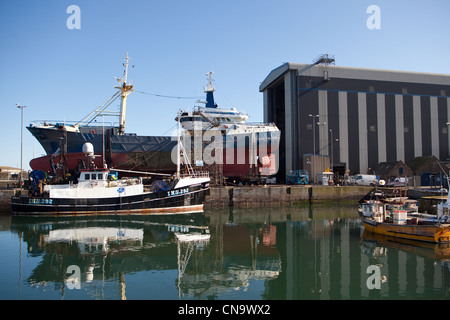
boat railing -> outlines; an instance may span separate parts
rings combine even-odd
[[[263,127],[267,126],[276,127],[276,124],[272,122],[247,122],[244,124],[249,125]]]
[[[179,176],[183,177],[200,178],[209,178],[209,171],[194,171],[190,173],[182,174]]]
[[[55,127],[59,126],[63,127],[67,126],[72,127],[76,127],[74,126],[80,122],[75,121],[55,120],[33,120],[31,121],[30,122],[30,127]],[[96,127],[103,126],[108,127],[117,126],[116,123],[108,122],[92,122],[87,124],[83,124],[83,126]]]

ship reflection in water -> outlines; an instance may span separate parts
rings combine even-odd
[[[223,209],[191,214],[159,216],[129,216],[109,215],[66,217],[34,217],[12,216],[9,229],[3,225],[0,237],[3,243],[0,251],[2,258],[0,299],[271,299],[448,299],[450,286],[449,249],[438,245],[419,245],[364,233],[355,206],[330,208]],[[375,289],[369,285],[374,280],[371,265],[379,270],[380,287]]]

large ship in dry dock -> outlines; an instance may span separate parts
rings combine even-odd
[[[30,167],[34,170],[41,170],[52,174],[56,165],[62,161],[60,157],[61,149],[61,140],[65,140],[65,164],[68,170],[76,170],[85,157],[81,149],[85,143],[91,143],[96,153],[95,163],[97,167],[102,167],[105,163],[110,168],[172,174],[176,169],[176,165],[171,159],[171,152],[176,147],[177,141],[171,136],[142,136],[132,133],[125,133],[125,121],[128,96],[134,92],[134,87],[128,80],[129,58],[127,54],[123,77],[118,80],[119,84],[114,88],[119,89],[111,97],[82,120],[77,122],[55,121],[32,121],[27,128],[45,150],[47,155],[30,160]],[[102,116],[119,116],[119,125],[103,122]],[[120,112],[112,112],[107,109],[120,97]]]
[[[63,161],[68,170],[76,170],[83,160],[82,146],[87,142],[92,144],[96,153],[95,163],[99,168],[105,164],[114,169],[159,173],[173,173],[176,168],[172,155],[177,143],[175,138],[170,136],[142,136],[125,132],[125,118],[127,99],[128,95],[134,92],[134,86],[127,81],[128,63],[129,58],[127,54],[124,74],[122,78],[118,80],[120,85],[116,86],[117,92],[109,99],[81,121],[73,123],[58,121],[34,121],[27,128],[44,148],[47,155],[30,160],[30,167],[34,170],[41,170],[52,174],[59,163]],[[274,124],[254,123],[247,123],[248,115],[233,108],[227,109],[218,108],[214,102],[212,81],[211,77],[212,73],[208,73],[209,77],[208,84],[205,88],[206,98],[205,107],[194,107],[194,111],[186,111],[181,114],[181,125],[187,132],[191,132],[197,122],[201,124],[200,129],[201,134],[208,130],[219,130],[223,138],[223,162],[220,168],[221,176],[235,178],[261,176],[261,168],[266,168],[265,176],[275,173],[278,165],[276,156],[279,144],[280,132]],[[111,115],[107,108],[120,97],[119,126],[110,125],[96,120],[102,115]],[[60,156],[62,139],[65,143],[64,160]],[[244,145],[237,145],[236,141],[238,136],[243,136]],[[193,158],[192,165],[201,165],[205,170],[205,163],[200,163]],[[243,155],[241,159],[237,159],[238,155]]]
[[[183,111],[180,116],[180,122],[186,132],[184,136],[188,138],[186,145],[191,147],[191,161],[195,164],[206,162],[211,154],[204,148],[207,144],[211,151],[211,141],[218,142],[215,146],[219,152],[222,151],[220,155],[215,154],[213,159],[209,159],[213,164],[213,170],[208,170],[215,172],[218,163],[224,177],[232,178],[243,181],[258,177],[263,178],[275,174],[278,169],[278,149],[280,140],[280,132],[274,123],[255,123],[247,122],[249,117],[247,113],[239,111],[234,108],[226,109],[218,108],[215,103],[213,94],[215,90],[212,84],[212,72],[208,72],[208,82],[205,88],[206,98],[204,107],[197,106],[191,111]],[[200,151],[196,153],[196,144]]]

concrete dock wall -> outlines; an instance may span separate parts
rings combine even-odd
[[[322,202],[357,202],[369,192],[373,188],[356,186],[301,186],[274,185],[270,186],[254,186],[224,187],[212,187],[209,194],[206,199],[205,208],[225,208],[230,206],[246,208],[251,207],[288,206]],[[14,194],[14,190],[0,190],[0,212],[11,212],[11,207],[10,198]]]
[[[0,212],[11,212],[11,198],[14,194],[15,190],[0,190]]]
[[[278,185],[274,186],[255,186],[249,187],[245,186],[235,187],[212,187],[205,204],[205,208],[221,208],[229,206],[242,207],[260,207],[286,205],[296,205],[320,202],[357,202],[369,192],[373,189],[369,187],[353,186],[296,186]]]

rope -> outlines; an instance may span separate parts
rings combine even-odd
[[[175,96],[163,95],[151,93],[140,91],[135,91],[135,92],[148,95],[164,98],[181,99],[199,99],[202,97],[198,96],[185,97],[179,96]]]

